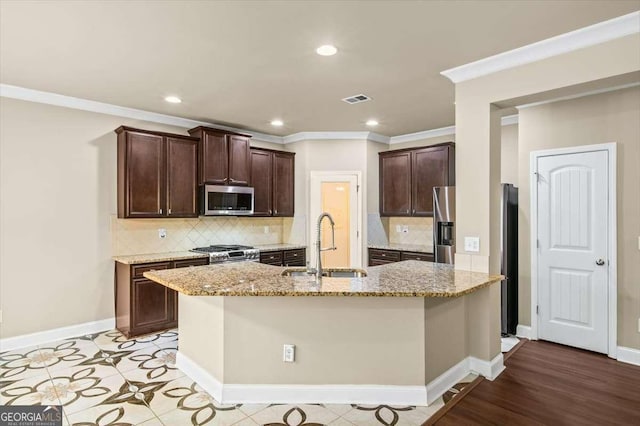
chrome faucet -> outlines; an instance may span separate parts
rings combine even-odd
[[[321,280],[322,276],[322,270],[321,253],[322,251],[335,250],[337,249],[335,245],[335,223],[331,215],[326,212],[322,212],[318,218],[317,225],[317,239],[316,243],[317,253],[317,266],[315,272],[316,281]],[[332,247],[322,248],[321,245],[321,227],[322,221],[325,217],[329,219],[331,225],[332,235]]]

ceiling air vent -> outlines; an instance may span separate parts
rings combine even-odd
[[[360,103],[368,101],[372,99],[366,95],[362,94],[358,94],[358,95],[351,96],[346,98],[344,98],[341,100],[349,104],[353,104]]]

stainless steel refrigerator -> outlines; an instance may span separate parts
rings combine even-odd
[[[435,262],[453,264],[455,251],[455,187],[451,186],[446,186],[442,187],[433,187],[433,208],[434,214],[433,229]]]
[[[501,331],[503,335],[512,334],[516,334],[516,329],[518,321],[518,189],[511,184],[502,184],[501,255],[501,274],[507,278],[501,282]]]

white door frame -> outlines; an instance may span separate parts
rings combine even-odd
[[[362,240],[362,210],[363,206],[362,193],[362,171],[310,171],[309,180],[309,193],[307,210],[309,218],[308,224],[310,255],[314,252],[316,218],[311,218],[311,195],[313,192],[311,186],[315,177],[342,175],[347,175],[356,176],[357,194],[357,216],[356,239],[356,244],[358,248],[355,259],[352,259],[352,263],[358,268],[362,268],[363,251]],[[311,259],[311,265],[314,265],[314,259]]]
[[[531,332],[530,339],[538,340],[538,325],[539,317],[537,313],[538,299],[538,249],[537,245],[538,221],[537,164],[537,160],[541,157],[565,154],[574,154],[598,151],[606,151],[608,155],[609,200],[608,219],[608,251],[609,255],[608,316],[608,357],[617,358],[617,225],[616,160],[616,142],[602,144],[588,145],[565,148],[535,151],[531,152],[530,157],[530,215],[531,219],[530,234],[531,269]]]

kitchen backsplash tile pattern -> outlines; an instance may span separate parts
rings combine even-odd
[[[433,245],[433,218],[427,217],[390,217],[388,227],[388,236],[390,244],[411,244],[424,245],[430,247]],[[408,232],[403,232],[403,229],[407,229]]]
[[[114,215],[111,219],[112,251],[114,255],[128,255],[182,251],[212,244],[246,244],[250,245],[277,244],[288,241],[283,239],[284,227],[283,218],[204,217],[188,219],[119,219]],[[160,229],[166,230],[166,237],[161,239],[158,234]],[[286,234],[291,235],[291,231],[287,230]],[[290,222],[287,227],[292,227]]]

